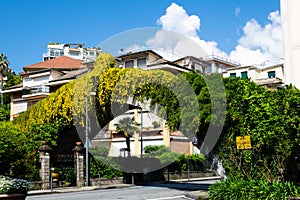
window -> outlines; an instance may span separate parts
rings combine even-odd
[[[134,65],[133,60],[129,60],[131,61],[126,61],[125,64],[125,68],[132,68]]]
[[[191,65],[191,70],[195,70],[195,66],[193,62]]]
[[[230,73],[230,77],[236,78],[234,77],[236,77],[236,73]]]
[[[54,49],[50,49],[50,56],[54,56]]]
[[[210,73],[212,72],[212,64],[210,63],[208,67],[208,68],[207,72]]]
[[[275,78],[276,76],[276,75],[275,71],[269,71],[268,73],[268,77],[271,78]]]
[[[74,51],[69,51],[69,55],[72,56],[79,56],[80,52]]]
[[[247,71],[243,71],[245,72],[241,72],[241,78],[248,78],[248,76]]]
[[[91,56],[95,56],[95,52],[89,52],[90,57]]]
[[[140,58],[142,59],[137,59],[137,66],[140,67],[145,67],[146,65],[146,58]]]

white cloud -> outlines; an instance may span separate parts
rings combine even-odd
[[[166,10],[166,14],[160,17],[157,23],[163,27],[163,29],[176,31],[190,37],[197,37],[197,33],[200,29],[200,19],[198,16],[194,15],[189,16],[186,12],[183,7],[180,6],[175,3],[172,3]]]
[[[240,7],[236,7],[238,8],[235,8],[235,16],[238,17],[240,15],[241,11]]]
[[[271,12],[268,17],[269,23],[263,26],[254,19],[249,20],[239,32],[241,36],[234,50],[227,53],[218,48],[218,43],[215,41],[206,41],[201,39],[198,34],[200,30],[201,21],[199,17],[195,15],[189,15],[183,7],[176,4],[177,3],[173,3],[166,9],[166,13],[157,20],[157,24],[161,26],[163,30],[157,31],[155,35],[147,40],[144,46],[133,45],[129,49],[147,48],[156,49],[160,51],[173,56],[164,58],[171,60],[175,58],[191,55],[191,56],[202,57],[213,54],[239,62],[243,65],[247,65],[258,64],[268,60],[271,61],[278,61],[283,55],[283,51],[281,27],[281,23],[279,11]],[[240,9],[238,6],[235,10],[236,15],[240,14]]]
[[[264,26],[260,25],[255,19],[250,19],[242,29],[241,36],[235,48],[235,50],[229,53],[229,58],[240,62],[244,65],[248,65],[260,63],[269,60],[269,61],[278,60],[282,57],[283,53],[281,27],[281,23],[279,11],[275,11],[270,13],[268,17],[269,23]],[[218,47],[218,43],[215,41],[206,41],[201,39],[197,33],[200,29],[200,17],[193,15],[188,15],[184,8],[174,3],[172,3],[166,10],[165,15],[161,16],[158,21],[158,24],[161,25],[163,30],[174,30],[190,38],[203,48],[209,55],[214,54],[227,58],[228,54],[220,49]],[[170,42],[170,38],[167,36],[158,35],[151,39],[151,44],[160,41],[161,46],[164,40]],[[241,10],[238,6],[235,10],[236,17],[240,14]]]
[[[149,46],[163,46],[167,49],[172,49],[175,54],[183,56],[192,55],[192,56],[203,57],[215,53],[225,55],[227,56],[226,53],[217,48],[217,42],[213,41],[207,41],[201,40],[197,32],[200,31],[201,20],[198,16],[194,15],[188,15],[182,6],[177,5],[176,3],[172,3],[166,10],[166,13],[157,20],[157,24],[162,26],[162,31],[158,31],[155,36],[149,39],[146,43]],[[171,31],[169,30],[177,32],[177,34],[169,32]],[[178,33],[183,35],[179,37]]]
[[[258,63],[263,62],[267,60],[272,61],[276,61],[283,57],[283,48],[282,37],[280,16],[279,11],[275,11],[270,13],[268,18],[271,22],[265,25],[266,26],[262,26],[254,19],[252,19],[246,23],[246,24],[243,28],[243,33],[242,37],[238,40],[238,44],[235,48],[235,50],[230,53],[230,57],[234,59],[239,60],[245,65],[255,64]]]

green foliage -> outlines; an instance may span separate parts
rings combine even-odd
[[[153,121],[152,124],[154,127],[155,128],[156,128],[160,127],[160,123],[156,121]]]
[[[289,195],[294,197],[300,195],[300,188],[289,182],[272,182],[264,180],[250,179],[251,180],[245,179],[236,178],[234,179],[227,179],[223,181],[218,182],[210,186],[208,191],[209,199],[216,200],[237,200],[260,199],[270,199],[279,200],[288,199]]]
[[[157,146],[153,145],[149,145],[144,148],[145,153],[144,157],[148,158],[151,157],[158,158],[160,161],[162,165],[168,166],[168,171],[171,172],[176,173],[174,172],[180,173],[183,171],[187,171],[188,169],[188,164],[190,168],[190,170],[199,171],[203,170],[203,163],[206,159],[204,155],[203,154],[185,155],[174,152],[171,152],[170,148],[166,147],[163,145]]]
[[[180,157],[180,154],[175,152],[168,151],[158,156],[158,157],[162,165],[167,165],[176,161],[177,158]]]
[[[21,127],[22,131],[28,131],[33,124],[38,124],[36,125],[45,124],[60,125],[64,126],[68,126],[72,123],[73,117],[72,103],[73,89],[74,82],[69,82],[58,89],[55,93],[51,93],[48,97],[39,101],[15,119],[13,122],[17,125]]]
[[[30,179],[37,179],[36,172],[37,174],[38,166],[38,162],[39,158],[38,149],[42,145],[42,141],[47,141],[49,146],[54,147],[57,145],[57,140],[59,136],[60,130],[61,127],[58,125],[47,123],[43,124],[32,124],[28,131],[24,131],[23,134],[25,135],[26,139],[26,144],[24,145],[24,149],[26,149],[26,153],[24,153],[23,157],[22,162],[25,167],[24,166],[23,172],[25,169],[26,176]]]
[[[147,145],[149,146],[145,146],[144,149],[145,154],[146,154],[150,153],[155,152],[164,148],[167,148],[163,145]]]
[[[290,86],[279,90],[271,91],[255,84],[248,79],[234,78],[223,78],[226,95],[226,100],[223,99],[222,91],[218,85],[213,85],[214,80],[216,75],[205,76],[192,72],[184,75],[192,86],[198,98],[200,109],[199,120],[200,122],[197,135],[199,141],[203,141],[209,126],[215,126],[223,129],[218,143],[215,147],[214,152],[220,156],[227,175],[232,177],[251,178],[260,178],[269,180],[286,179],[297,181],[298,172],[292,166],[297,164],[296,156],[300,154],[300,97],[300,91],[294,87]],[[237,150],[236,143],[236,136],[244,136],[251,135],[252,150]],[[223,117],[221,111],[226,105],[226,113],[225,122],[217,120]],[[218,91],[213,91],[209,90],[209,86],[213,86]],[[210,101],[212,93],[215,98],[215,102]],[[212,109],[217,111],[215,117],[212,113]]]
[[[134,118],[126,117],[121,119],[120,119],[116,125],[115,123],[116,129],[116,131],[119,132],[123,132],[125,138],[126,137],[131,137],[135,132],[139,130],[135,124],[134,122]]]
[[[225,83],[227,94],[227,110],[226,123],[217,150],[224,166],[229,176],[236,176],[251,178],[261,178],[269,180],[276,180],[279,178],[288,178],[287,174],[281,173],[288,168],[288,161],[294,158],[295,155],[299,154],[300,124],[300,99],[299,101],[300,92],[296,88],[290,87],[274,91],[270,91],[256,85],[248,80],[242,79],[226,79]],[[236,145],[235,136],[250,135],[253,148],[250,150],[237,150]],[[292,102],[293,108],[289,107]]]
[[[17,126],[10,122],[0,122],[0,161],[1,165],[0,170],[0,174],[16,176],[17,171],[17,166],[20,161],[23,157],[23,155],[25,152],[24,146],[26,141],[26,137],[22,134],[20,130]]]
[[[26,132],[25,133],[27,140],[27,147],[29,151],[33,151],[38,149],[42,144],[42,141],[47,141],[49,146],[51,146],[53,147],[57,145],[56,141],[57,141],[59,135],[60,127],[59,125],[47,123],[45,124],[32,124],[29,130]]]
[[[171,148],[166,147],[163,145],[155,146],[157,145],[147,145],[149,146],[145,146],[144,149],[145,155],[143,156],[147,158],[151,157],[155,157],[161,159],[161,163],[164,164],[174,161],[173,159],[169,160],[171,161],[163,160],[167,158],[163,156],[167,156],[173,155],[173,154],[170,149]],[[175,156],[179,154],[174,154],[174,156]],[[168,154],[163,154],[166,153]]]
[[[194,171],[203,171],[204,167],[203,164],[206,159],[204,155],[202,154],[195,154],[191,155],[182,155],[178,156],[174,162],[170,165],[168,166],[168,170],[169,172],[178,173],[184,172],[189,170]]]
[[[18,75],[17,75],[13,72],[9,70],[8,70],[6,74],[7,80],[5,83],[5,85],[3,87],[4,89],[9,87],[14,86],[21,83],[22,81],[22,77]]]
[[[103,147],[92,147],[90,150],[90,154],[94,156],[90,156],[90,173],[91,177],[96,178],[97,178],[100,173],[101,178],[112,178],[121,177],[122,175],[122,171],[120,170],[120,166],[118,166],[116,160],[115,162],[114,158],[107,157],[108,155],[108,149]]]
[[[92,85],[91,77],[99,76],[95,106],[90,102],[89,111],[96,107],[97,121],[102,128],[113,119],[111,111],[111,103],[115,101],[125,103],[129,99],[141,101],[151,100],[151,105],[161,105],[161,110],[166,111],[168,124],[171,130],[177,130],[180,126],[185,127],[184,134],[196,127],[198,140],[203,141],[209,126],[223,128],[221,136],[217,145],[214,150],[220,157],[227,174],[233,177],[261,178],[271,180],[275,180],[279,178],[287,178],[291,180],[297,180],[297,175],[293,166],[297,163],[295,158],[300,156],[300,93],[298,89],[290,86],[275,91],[271,91],[257,85],[248,79],[232,78],[222,79],[220,75],[215,74],[206,76],[191,72],[184,75],[196,94],[200,111],[199,116],[195,117],[193,112],[188,109],[195,107],[192,97],[185,91],[187,87],[181,78],[164,71],[145,71],[138,69],[128,69],[114,68],[115,60],[113,56],[104,53],[97,58],[94,69],[89,73],[80,77],[75,81],[62,86],[59,90],[40,101],[13,121],[24,132],[30,131],[32,124],[38,125],[47,124],[64,127],[77,123],[83,127],[85,116],[85,96],[90,93]],[[250,135],[253,148],[249,150],[236,150],[235,136],[243,136]],[[29,150],[37,146],[33,141],[44,139],[54,142],[55,138],[42,132],[39,136],[29,137]],[[161,162],[166,163],[178,156],[171,152],[165,152],[160,155]],[[189,102],[190,106],[180,107],[180,99]],[[29,152],[33,155],[26,158],[33,158],[36,152]],[[226,107],[226,113],[222,112]]]
[[[10,117],[10,111],[8,106],[4,105],[0,105],[0,121],[8,121]]]

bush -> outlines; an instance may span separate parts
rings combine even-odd
[[[102,178],[113,178],[120,177],[122,176],[122,172],[120,169],[120,167],[114,159],[114,158],[107,157],[108,155],[108,149],[104,147],[92,147],[90,150],[91,155],[90,156],[90,177],[95,178],[99,176],[99,173]]]
[[[28,181],[21,179],[11,178],[0,175],[0,194],[26,194],[29,189],[30,189],[30,185]]]
[[[23,167],[24,169],[23,162],[20,160],[23,158],[24,152],[24,144],[26,140],[26,138],[25,137],[17,126],[10,122],[0,122],[0,161],[1,165],[0,170],[0,174],[10,176],[18,177],[22,177],[22,174],[24,174]]]
[[[289,182],[272,182],[265,180],[258,180],[250,179],[252,180],[240,179],[232,179],[230,178],[223,181],[218,182],[209,187],[208,194],[210,199],[215,200],[233,200],[238,199],[236,200],[261,199],[276,199],[281,200],[286,199],[290,196],[300,196],[300,188]]]

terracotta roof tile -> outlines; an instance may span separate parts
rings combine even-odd
[[[56,58],[42,62],[37,63],[33,64],[23,67],[24,71],[40,69],[68,69],[68,70],[72,69],[87,68],[85,67],[87,66],[83,65],[81,60],[74,59],[67,56],[63,56]]]

